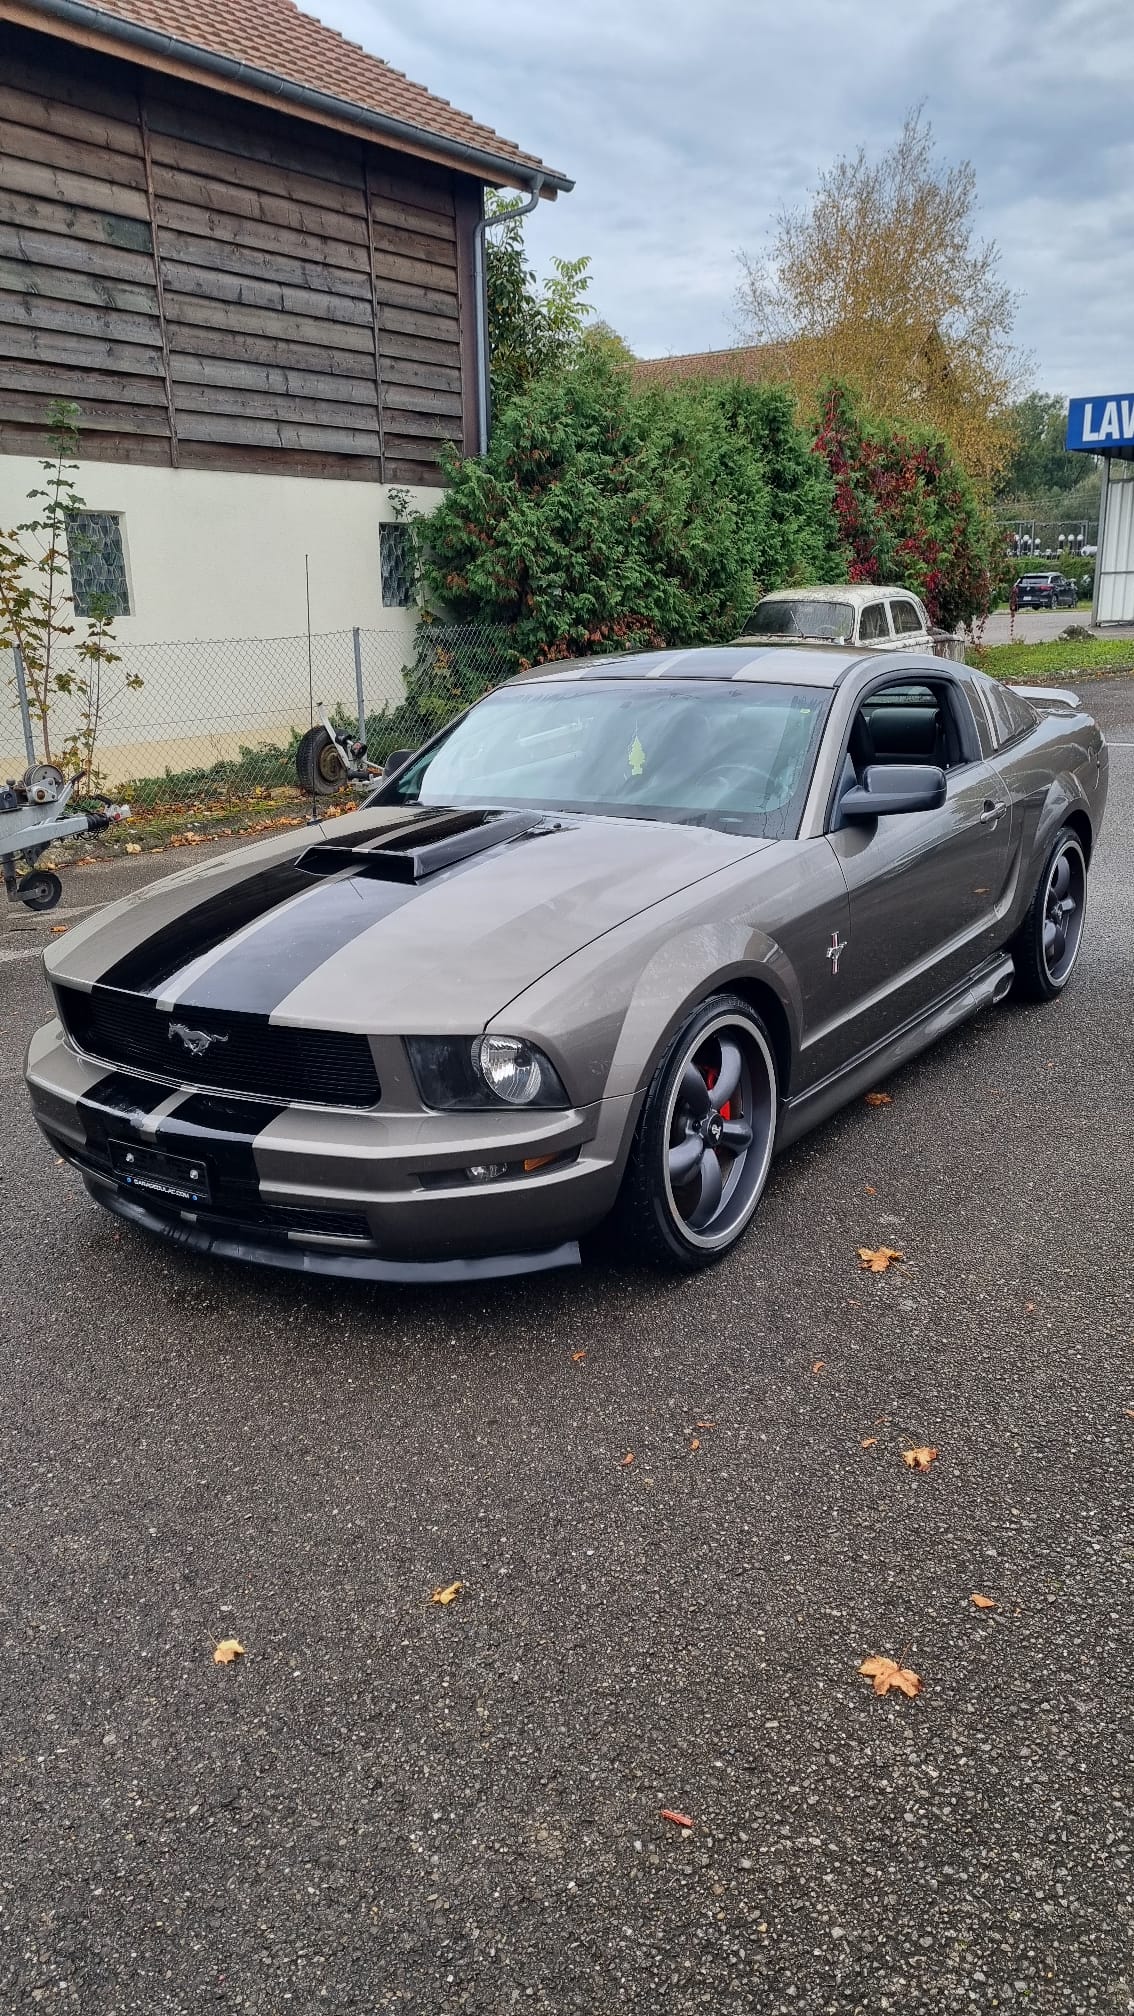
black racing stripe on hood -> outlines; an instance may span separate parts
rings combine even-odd
[[[223,943],[225,939],[310,886],[310,880],[290,861],[283,861],[210,895],[161,927],[99,975],[100,984],[134,992],[151,992],[180,968]]]
[[[296,867],[294,859],[277,862],[207,896],[158,929],[98,976],[100,984],[133,992],[153,992],[184,966],[221,946],[226,939],[311,887],[311,876]],[[428,838],[435,827],[447,832],[455,815],[446,809],[408,807],[402,820],[386,819],[349,836],[354,848],[381,841],[399,841],[409,832]],[[332,827],[315,843],[304,833],[296,833],[297,852],[337,844]]]
[[[285,908],[207,968],[178,999],[175,1013],[189,1015],[202,1008],[268,1016],[296,987],[357,936],[414,898],[414,885],[378,882],[362,876],[347,876],[312,885],[310,877],[302,878],[306,900]]]
[[[209,1172],[213,1203],[235,1212],[260,1204],[259,1174],[254,1155],[255,1137],[284,1112],[283,1106],[196,1093],[158,1123],[157,1145],[164,1153],[202,1158]]]

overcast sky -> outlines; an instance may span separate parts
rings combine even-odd
[[[879,151],[896,136],[906,111],[922,98],[944,160],[971,159],[976,169],[981,231],[1001,246],[1003,275],[1019,296],[1017,339],[1034,357],[1033,383],[1055,393],[1129,391],[1134,384],[1134,14],[1131,0],[826,0],[774,7],[751,0],[409,0],[300,0],[324,19],[418,81],[575,179],[575,192],[539,209],[528,228],[533,262],[590,254],[593,305],[642,356],[720,347],[735,341],[736,249],[760,252],[778,208],[804,201],[820,169],[861,144]]]

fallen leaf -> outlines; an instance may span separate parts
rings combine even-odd
[[[572,1352],[572,1362],[579,1363],[585,1360],[587,1356],[587,1349],[580,1349]]]
[[[665,1820],[677,1826],[687,1829],[692,1829],[694,1822],[692,1817],[673,1809],[660,1809],[660,1817]]]
[[[58,924],[51,927],[52,935],[62,935],[68,931],[69,926],[65,924]]]
[[[232,1663],[236,1658],[244,1656],[245,1649],[238,1639],[232,1638],[226,1638],[215,1645],[213,1657],[215,1664],[225,1664]]]
[[[866,1194],[873,1196],[877,1194],[876,1187],[866,1183],[864,1187]]]
[[[877,1249],[858,1249],[859,1266],[861,1270],[878,1273],[887,1271],[893,1263],[904,1258],[903,1252],[883,1246]]]
[[[1124,1413],[1127,1418],[1134,1418],[1134,1408],[1125,1408]]]
[[[54,1159],[54,1166],[59,1167],[65,1166],[65,1158],[57,1156]]]
[[[621,1467],[626,1467],[632,1465],[635,1459],[633,1451],[628,1451],[621,1460]]]
[[[938,1451],[936,1447],[925,1446],[904,1450],[902,1454],[903,1460],[907,1467],[920,1471],[928,1470],[932,1463],[937,1459]]]
[[[1036,1306],[1033,1302],[1027,1302],[1023,1305],[1025,1313],[1034,1313]]]
[[[449,1586],[435,1588],[431,1596],[431,1602],[444,1606],[449,1606],[455,1600],[464,1588],[464,1584],[460,1581],[454,1581]]]
[[[860,1446],[865,1449],[876,1446],[878,1439],[875,1435],[861,1439]]]
[[[698,1450],[701,1446],[699,1438],[693,1436],[691,1443],[691,1450]]]
[[[714,1430],[717,1425],[713,1420],[700,1420],[695,1423],[695,1427],[701,1431],[710,1430]]]
[[[124,850],[125,854],[134,855],[139,854],[143,851],[140,843],[126,843]]]
[[[901,1667],[895,1660],[871,1654],[858,1668],[859,1673],[871,1679],[875,1693],[883,1697],[894,1688],[910,1698],[916,1697],[921,1690],[922,1684],[920,1677],[910,1669]]]
[[[826,1361],[820,1359],[813,1362],[811,1369],[813,1374],[818,1374],[825,1370],[826,1366]]]
[[[971,1597],[971,1601],[973,1606],[981,1610],[987,1610],[996,1607],[995,1600],[982,1594],[973,1593]]]
[[[864,1103],[874,1107],[886,1106],[893,1103],[892,1096],[887,1093],[878,1091],[874,1091],[866,1093]]]

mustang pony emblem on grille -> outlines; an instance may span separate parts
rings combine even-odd
[[[179,1022],[173,1022],[168,1026],[167,1037],[171,1039],[178,1036],[192,1056],[197,1057],[203,1056],[209,1047],[216,1043],[226,1043],[229,1039],[228,1035],[192,1029]]]

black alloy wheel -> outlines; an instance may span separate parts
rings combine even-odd
[[[1064,990],[1078,960],[1086,911],[1087,887],[1087,864],[1082,845],[1074,830],[1067,826],[1060,831],[1049,854],[1025,920],[1011,947],[1021,993],[1038,1000],[1052,1000]]]
[[[753,1216],[766,1183],[778,1116],[777,1072],[769,1033],[758,1015],[739,997],[721,994],[710,999],[689,1018],[654,1075],[637,1130],[619,1204],[622,1227],[635,1251],[656,1263],[691,1271],[715,1263],[737,1242]]]

